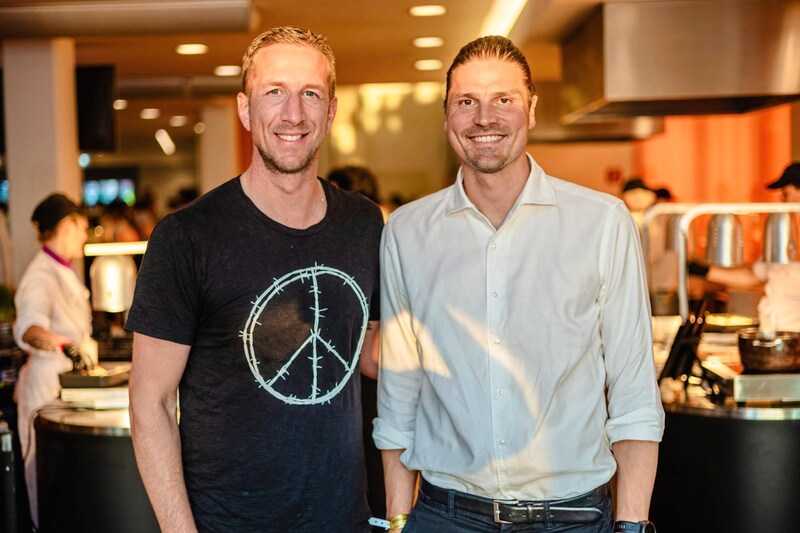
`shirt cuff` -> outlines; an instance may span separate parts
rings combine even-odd
[[[381,450],[407,449],[412,447],[414,439],[414,433],[402,431],[390,425],[380,418],[373,419],[373,430],[372,434],[376,447]]]
[[[606,423],[605,430],[605,434],[607,439],[610,444],[623,440],[635,440],[660,442],[662,438],[664,429],[664,414],[662,409],[658,408],[647,408],[640,409],[627,413],[619,418],[611,419]]]

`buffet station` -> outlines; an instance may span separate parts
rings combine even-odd
[[[741,265],[743,240],[738,215],[767,214],[762,243],[761,263],[787,265],[800,260],[793,237],[794,213],[800,213],[800,204],[784,203],[659,204],[646,213],[642,234],[646,259],[650,257],[651,229],[659,217],[668,219],[668,245],[676,261],[677,285],[673,299],[651,291],[654,311],[667,309],[667,314],[653,315],[654,349],[666,419],[650,516],[662,531],[782,532],[796,530],[800,515],[796,499],[800,488],[800,332],[777,329],[774,313],[763,300],[745,311],[716,308],[706,294],[689,296],[689,251],[694,238],[692,224],[698,218],[707,217],[706,264],[733,269]]]

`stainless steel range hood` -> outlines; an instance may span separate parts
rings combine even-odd
[[[627,141],[644,139],[664,131],[663,119],[659,117],[626,117],[612,122],[577,124],[566,125],[561,121],[563,93],[563,84],[556,82],[536,82],[536,92],[539,98],[535,113],[536,119],[536,127],[529,132],[529,141],[537,143]]]
[[[772,106],[800,99],[800,0],[697,0],[693,1],[665,1],[603,4],[572,34],[563,41],[563,122],[568,124],[615,120],[622,117],[738,113]]]

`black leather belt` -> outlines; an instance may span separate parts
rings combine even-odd
[[[574,524],[591,523],[599,520],[602,516],[602,511],[595,507],[578,507],[570,506],[569,502],[588,497],[592,501],[602,500],[605,496],[607,489],[605,484],[590,493],[566,500],[536,501],[494,500],[466,494],[453,490],[452,503],[456,509],[492,517],[496,523],[521,524],[553,522]],[[431,484],[422,478],[420,491],[439,504],[449,505],[450,499],[449,491]]]

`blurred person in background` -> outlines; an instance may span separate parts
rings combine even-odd
[[[367,474],[367,490],[368,500],[373,516],[381,517],[385,515],[385,493],[381,452],[376,448],[372,435],[372,422],[377,416],[377,368],[373,374],[362,373],[361,378],[362,391],[363,433]],[[366,167],[351,165],[333,169],[328,175],[328,181],[344,190],[359,193],[380,206],[385,220],[388,216],[388,212],[380,205],[377,180],[373,172]]]
[[[139,234],[130,220],[130,210],[129,206],[119,199],[115,199],[105,207],[99,219],[99,223],[103,230],[101,237],[102,242],[131,242],[140,240]]]
[[[92,327],[89,291],[73,270],[71,262],[83,257],[83,248],[87,239],[88,219],[81,208],[64,195],[56,193],[45,198],[34,210],[31,218],[43,247],[28,265],[21,279],[15,296],[16,320],[14,327],[15,342],[27,353],[27,359],[20,371],[16,391],[18,407],[19,434],[24,460],[24,470],[33,521],[38,525],[36,479],[36,450],[33,423],[37,411],[47,403],[58,398],[60,390],[59,374],[73,369],[73,362],[63,353],[63,346],[76,343],[82,352],[96,361],[97,345],[91,337]]]
[[[621,193],[621,197],[626,206],[633,216],[640,230],[642,225],[645,211],[657,201],[657,195],[655,191],[646,185],[644,181],[639,177],[631,177],[623,186]]]
[[[329,182],[344,190],[358,193],[369,199],[380,207],[385,221],[390,211],[381,201],[379,191],[377,178],[371,170],[363,166],[350,165],[333,169],[329,174],[327,178]]]

